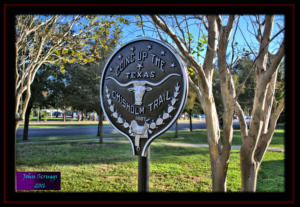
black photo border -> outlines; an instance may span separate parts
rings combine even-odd
[[[100,4],[93,3],[75,4],[67,3],[63,4],[55,3],[3,3],[3,118],[3,200],[4,204],[19,204],[23,203],[32,204],[54,204],[58,203],[67,204],[93,203],[98,204],[154,204],[158,203],[163,204],[285,204],[295,204],[295,198],[295,105],[295,4],[291,3],[243,3],[219,3],[206,4],[173,4],[143,3],[126,4],[122,3],[110,4]],[[286,191],[282,193],[48,193],[15,192],[15,155],[14,126],[15,122],[14,117],[14,78],[14,16],[17,14],[55,14],[53,13],[70,14],[80,13],[117,14],[148,14],[152,13],[177,14],[203,13],[212,14],[227,14],[231,13],[236,14],[252,14],[256,13],[263,14],[281,14],[285,15],[286,21],[285,42],[286,40],[286,98],[285,115],[286,121],[285,136],[286,140],[285,145],[285,185]],[[137,11],[144,11],[147,10],[147,13]]]

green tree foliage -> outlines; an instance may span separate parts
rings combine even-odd
[[[38,109],[49,106],[49,103],[47,98],[48,92],[47,80],[49,76],[50,73],[51,75],[51,71],[50,69],[49,71],[47,67],[41,67],[41,69],[36,73],[36,77],[31,86],[31,97],[29,101],[28,106],[26,110],[24,124],[23,136],[23,140],[28,140],[28,135],[29,119],[32,108],[38,108]],[[25,98],[23,95],[23,99]],[[39,121],[39,116],[38,119]]]
[[[190,87],[188,93],[187,101],[185,107],[184,111],[189,112],[190,110],[193,114],[197,114],[201,112],[202,110],[200,103],[197,97],[197,95],[193,88]]]
[[[71,92],[71,97],[68,103],[73,109],[80,111],[92,112],[96,111],[99,115],[100,105],[100,98],[99,96],[100,92],[99,87],[100,89],[100,82],[101,72],[103,67],[99,68],[97,64],[89,63],[83,66],[81,65],[70,65],[66,66],[68,72],[64,74],[66,77],[66,81],[68,85],[67,90]]]
[[[30,101],[31,101],[34,108],[40,107],[41,108],[48,107],[49,105],[49,103],[47,97],[49,95],[48,90],[48,80],[49,76],[54,72],[48,68],[50,67],[44,66],[42,66],[37,73],[35,79],[32,84],[31,89],[31,97]]]
[[[197,114],[201,111],[201,106],[199,101],[197,97],[197,95],[193,88],[190,87],[188,93],[188,95],[184,110],[184,112],[188,113],[189,118],[190,122],[190,131],[192,131],[192,116],[193,114]]]
[[[76,63],[85,64],[95,61],[103,57],[98,52],[100,47],[108,50],[110,42],[109,40],[115,41],[122,31],[121,24],[128,24],[128,20],[121,17],[112,15],[108,16],[82,15],[69,16],[63,15],[18,15],[16,18],[16,74],[15,83],[16,105],[15,111],[16,123],[16,129],[19,123],[24,119],[25,112],[31,95],[30,87],[33,82],[37,72],[43,64],[52,65],[56,65],[63,74],[65,71],[65,63],[71,64]],[[23,96],[25,96],[24,101],[21,101]]]
[[[47,98],[50,105],[54,108],[59,108],[63,110],[64,113],[70,104],[70,99],[72,99],[72,91],[68,86],[66,81],[65,76],[62,72],[61,74],[60,68],[56,66],[52,66],[50,70],[54,71],[53,72],[52,76],[48,79],[47,83],[48,87],[47,87],[49,94]],[[66,117],[64,115],[64,122]]]
[[[247,79],[243,88],[242,88],[238,99],[241,106],[247,114],[251,113],[252,109],[254,93],[255,93],[255,84],[256,86],[255,77],[255,71],[253,67],[253,61],[249,58],[251,57],[246,57],[244,58],[239,60],[237,64],[233,67],[232,71],[233,75],[235,78],[235,87],[238,88],[240,84],[244,81],[248,74],[250,73],[250,74]]]
[[[103,113],[100,106],[100,81],[102,72],[106,62],[109,57],[119,43],[119,39],[121,36],[121,32],[119,27],[116,28],[108,27],[100,31],[105,34],[94,35],[87,41],[88,45],[85,49],[85,54],[94,59],[92,63],[87,61],[83,64],[70,62],[66,62],[63,66],[65,72],[57,74],[52,85],[53,89],[51,96],[53,106],[64,108],[68,106],[74,110],[87,113],[88,112],[96,112],[99,116],[98,135],[101,137]],[[70,55],[69,59],[72,59]],[[55,81],[59,81],[56,84]]]
[[[255,92],[256,83],[255,76],[255,72],[253,62],[250,57],[245,57],[241,59],[237,62],[237,63],[232,69],[232,74],[234,81],[236,89],[240,86],[247,76],[249,76],[248,77],[243,88],[241,88],[241,91],[239,95],[239,99],[238,99],[241,106],[247,114],[250,114],[252,110],[253,103],[253,99]],[[285,86],[284,77],[285,79],[284,72],[284,60],[280,66],[277,78],[276,88],[275,95],[275,103],[273,104],[278,104],[280,101],[284,96],[284,84]],[[268,64],[269,66],[270,62],[270,60]]]
[[[280,66],[278,73],[276,85],[275,98],[276,104],[280,104],[279,103],[282,98],[284,98],[285,92],[285,62],[283,61]]]

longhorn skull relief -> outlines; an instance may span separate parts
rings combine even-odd
[[[152,87],[155,87],[162,84],[163,83],[168,79],[173,76],[180,76],[182,75],[175,73],[171,73],[173,74],[170,74],[160,81],[156,83],[150,82],[151,81],[139,80],[135,80],[125,83],[120,83],[119,81],[112,77],[107,77],[106,80],[109,79],[113,80],[116,83],[120,86],[123,87],[127,87],[131,85],[133,86],[127,89],[129,90],[127,91],[134,92],[135,104],[136,105],[142,105],[142,102],[145,92],[153,90],[152,89]],[[148,86],[153,86],[151,87]]]

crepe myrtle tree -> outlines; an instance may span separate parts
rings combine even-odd
[[[189,31],[184,31],[184,28],[189,29],[184,24],[188,25],[187,18],[184,16],[181,20],[174,16],[174,22],[179,29],[177,34],[163,18],[157,15],[151,15],[153,23],[162,31],[170,37],[177,47],[179,53],[182,58],[189,66],[189,70],[193,70],[193,75],[189,75],[189,85],[194,88],[203,110],[205,114],[210,155],[212,178],[212,185],[213,191],[226,191],[226,176],[229,159],[231,141],[231,137],[224,137],[225,146],[221,147],[220,130],[218,122],[218,117],[213,92],[213,75],[215,67],[218,42],[218,35],[217,16],[201,16],[199,21],[206,24],[207,35],[207,39],[203,41],[207,46],[207,50],[204,58],[204,62],[202,65],[193,55],[193,47],[191,47],[192,35]]]
[[[75,22],[79,20],[79,16],[74,17],[64,23],[59,16],[45,16],[23,15],[18,15],[16,18],[16,39],[15,48],[16,52],[15,67],[15,94],[16,98],[15,113],[15,129],[17,129],[19,124],[24,120],[25,113],[31,96],[31,91],[30,87],[34,80],[37,71],[42,65],[50,60],[55,52],[56,51],[65,47],[73,36],[72,31]],[[21,99],[25,96],[24,100]]]
[[[285,55],[285,43],[284,38],[278,38],[283,33],[284,29],[280,24],[276,24],[277,26],[276,31],[274,27],[274,15],[267,15],[262,18],[261,16],[256,16],[250,20],[253,25],[255,38],[259,44],[258,52],[253,63],[253,68],[255,71],[255,93],[253,99],[253,104],[249,130],[246,124],[244,113],[237,101],[238,96],[234,97],[235,110],[238,115],[241,127],[242,143],[240,151],[242,191],[252,192],[256,190],[257,174],[265,153],[272,139],[275,129],[277,121],[284,108],[284,93],[280,96],[276,96],[276,91],[282,89],[276,84],[280,67]],[[270,44],[276,38],[278,42],[278,47],[272,54]],[[249,47],[250,50],[254,51],[254,48]],[[241,92],[237,91],[237,95]]]
[[[23,140],[28,140],[28,132],[30,115],[33,108],[49,107],[50,106],[48,100],[48,80],[47,80],[52,71],[51,69],[42,66],[37,72],[35,79],[32,84],[31,87],[31,91],[32,95],[31,96],[26,110],[24,123]]]
[[[233,116],[235,112],[238,115],[241,127],[242,143],[240,154],[241,160],[242,191],[256,191],[256,183],[257,173],[264,154],[270,142],[274,132],[277,120],[284,107],[284,101],[283,97],[278,105],[274,106],[274,94],[276,82],[276,78],[279,66],[284,56],[284,41],[281,42],[280,47],[274,55],[268,50],[270,42],[280,35],[279,35],[285,28],[281,28],[272,38],[271,36],[274,19],[273,15],[266,15],[264,21],[258,22],[251,28],[257,28],[257,31],[251,31],[256,37],[260,45],[256,53],[253,47],[239,55],[234,54],[236,44],[232,41],[230,46],[230,39],[233,31],[233,40],[238,29],[242,32],[239,26],[239,21],[240,17],[233,15],[226,16],[226,22],[224,17],[216,15],[167,16],[163,17],[159,15],[150,15],[154,29],[160,38],[165,41],[171,40],[176,47],[179,54],[189,67],[189,84],[196,92],[206,117],[206,122],[211,165],[212,187],[214,192],[222,192],[226,191],[226,178],[233,135]],[[255,56],[254,65],[256,72],[256,88],[253,102],[252,117],[249,132],[246,123],[244,113],[238,102],[240,91],[243,87],[247,79],[240,85],[235,86],[231,70],[238,60],[251,54]],[[215,69],[218,68],[223,110],[222,118],[223,120],[223,139],[221,139],[218,115],[213,91],[214,81],[213,77]],[[194,24],[198,25],[198,37],[195,41],[194,36],[190,31],[192,19]],[[231,49],[232,57],[228,59],[227,54],[230,47]],[[267,66],[267,59],[270,59],[271,64]],[[200,64],[199,56],[204,61]],[[195,20],[200,21],[195,24]],[[196,41],[196,46],[192,43]],[[203,35],[199,35],[202,31]],[[247,46],[251,45],[247,42]]]
[[[54,65],[59,66],[62,73],[65,72],[64,63],[76,63],[85,64],[90,62],[94,62],[95,58],[101,58],[97,52],[97,48],[108,48],[106,42],[109,38],[122,32],[120,25],[128,23],[128,20],[119,16],[115,16],[111,15],[107,16],[85,15],[16,15],[16,25],[15,29],[16,33],[15,52],[16,56],[15,63],[15,131],[24,120],[25,113],[30,99],[31,93],[30,87],[34,80],[37,72],[43,64]],[[92,55],[86,50],[90,47],[89,42],[97,43]],[[100,39],[105,33],[106,39]]]

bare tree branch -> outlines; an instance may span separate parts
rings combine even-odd
[[[265,20],[265,26],[264,31],[261,42],[259,51],[260,51],[259,55],[257,57],[256,66],[260,73],[261,72],[266,70],[267,58],[269,42],[272,31],[274,16],[272,15],[266,15]]]
[[[184,32],[181,27],[176,16],[177,15],[174,15],[175,21],[179,30],[180,31],[182,35],[182,39],[185,46],[187,48],[186,38]]]
[[[216,20],[218,28],[218,31],[221,31],[223,26],[222,23],[222,17],[219,15],[215,16],[217,17]]]
[[[186,16],[184,18],[185,21],[188,34],[190,35],[189,27],[188,24]],[[191,54],[191,40],[189,36],[188,41],[188,49]]]
[[[235,51],[234,48],[234,42],[238,26],[240,17],[240,15],[237,20],[237,21],[235,29],[233,36],[233,38],[231,46],[232,52],[232,56],[230,65],[230,69],[233,65],[233,61],[235,53],[234,55],[235,52],[233,51]]]
[[[145,36],[144,25],[142,17],[142,15],[139,15],[141,23],[142,31],[144,36]]]
[[[199,73],[201,81],[202,87],[204,90],[208,90],[208,87],[205,75],[202,67],[194,58],[188,51],[187,49],[182,42],[174,32],[168,26],[161,18],[156,15],[150,15],[154,23],[158,25],[164,32],[170,36],[177,46],[182,54],[186,57],[189,62],[193,65],[193,67],[197,69]]]
[[[271,141],[275,131],[276,125],[280,115],[282,112],[284,108],[285,102],[284,97],[280,102],[278,106],[275,110],[271,117],[270,124],[269,129],[268,127],[268,132],[262,135],[260,138],[255,151],[255,159],[257,162],[261,162],[268,147]]]
[[[216,16],[207,16],[208,22],[208,40],[207,49],[205,57],[203,66],[205,73],[206,77],[208,77],[210,82],[212,79],[212,72],[211,72],[214,68],[214,66],[216,58],[217,48],[218,32],[216,20]]]
[[[245,118],[244,112],[241,107],[239,103],[236,100],[235,105],[235,113],[238,115],[240,127],[240,131],[242,135],[242,138],[246,138],[248,135],[248,129],[247,124]]]
[[[281,45],[279,49],[275,55],[273,56],[271,65],[270,66],[268,70],[264,73],[264,77],[265,81],[270,81],[273,74],[274,74],[283,58],[285,54],[285,44],[284,40],[281,44]]]
[[[220,32],[220,36],[218,52],[218,63],[220,71],[225,70],[226,70],[227,66],[226,57],[226,53],[229,41],[235,18],[235,16],[234,15],[230,15],[226,26],[224,28],[222,25]]]

